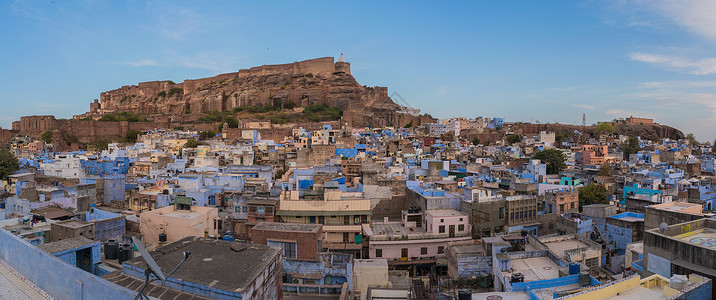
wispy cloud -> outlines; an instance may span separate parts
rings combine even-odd
[[[716,58],[710,58],[694,60],[677,57],[637,52],[630,55],[630,59],[636,61],[643,62],[666,68],[667,69],[691,74],[698,75],[716,74]]]
[[[124,64],[135,67],[154,66],[158,66],[159,64],[157,61],[149,59],[142,59],[144,60],[132,61],[124,62]]]
[[[684,27],[690,31],[700,36],[716,42],[716,26],[714,26],[714,20],[716,20],[716,1],[710,0],[669,0],[665,1],[653,1],[641,2],[646,5],[651,6],[664,16],[668,18],[674,23]]]
[[[623,94],[618,97],[622,107],[607,111],[606,114],[621,117],[625,117],[638,112],[639,116],[652,117],[674,126],[687,132],[694,132],[699,138],[714,139],[716,134],[710,129],[716,127],[716,95],[713,91],[716,86],[716,82],[710,81],[679,81],[645,82],[636,85],[636,89],[633,93]]]
[[[184,8],[179,8],[172,3],[160,2],[148,2],[146,9],[148,15],[154,16],[154,22],[149,30],[154,32],[161,38],[176,41],[186,41],[190,39],[192,34],[199,33],[202,29],[205,23],[208,23],[204,16],[192,10]]]

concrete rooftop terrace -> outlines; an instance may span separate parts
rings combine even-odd
[[[566,239],[568,240],[553,241],[547,242],[543,242],[548,248],[551,251],[559,258],[563,260],[566,256],[565,251],[581,248],[584,248],[590,246],[585,243],[576,239]]]
[[[548,257],[544,256],[542,257],[513,259],[510,261],[511,269],[510,271],[503,271],[504,276],[509,279],[512,275],[512,274],[519,273],[523,274],[526,282],[550,279],[559,278],[559,266]]]
[[[182,252],[191,250],[191,257],[176,271],[172,277],[183,281],[227,291],[242,291],[260,275],[279,254],[280,248],[261,245],[236,243],[220,240],[196,237],[188,237],[160,248],[150,253],[164,274],[168,274],[183,258]],[[137,257],[124,263],[143,270],[146,268],[146,264],[141,257]]]
[[[603,299],[617,300],[638,300],[655,299],[653,300],[662,299],[667,299],[668,297],[662,292],[661,287],[655,286],[651,288],[647,288],[640,285],[620,292],[619,291],[618,295],[614,295]]]
[[[704,247],[716,250],[716,229],[708,228],[702,228],[696,230],[679,235],[674,237],[686,243],[690,243]]]
[[[43,291],[17,273],[16,271],[7,265],[4,261],[0,260],[0,300],[25,300],[54,299],[50,297]]]

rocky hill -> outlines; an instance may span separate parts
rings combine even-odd
[[[343,121],[355,127],[372,126],[370,127],[403,126],[411,122],[416,126],[423,121],[432,121],[432,118],[418,115],[416,111],[399,106],[391,100],[386,87],[369,87],[360,85],[351,74],[349,62],[343,62],[342,55],[336,63],[333,57],[327,57],[280,65],[266,65],[197,80],[186,80],[181,83],[166,81],[144,82],[101,93],[100,101],[90,104],[90,112],[76,117],[97,119],[108,113],[127,112],[145,115],[171,115],[181,118],[184,114],[200,113],[212,111],[230,111],[237,107],[264,106],[284,107],[289,106],[305,107],[311,105],[322,104],[343,110]]]
[[[666,125],[656,124],[642,124],[616,123],[612,125],[618,135],[637,136],[648,139],[659,139],[663,138],[678,139],[686,138],[683,132],[675,128]],[[595,128],[594,126],[583,127],[578,125],[558,124],[541,124],[517,123],[511,126],[512,131],[519,134],[537,134],[540,130],[553,131],[560,134],[567,135],[575,131],[594,133]]]

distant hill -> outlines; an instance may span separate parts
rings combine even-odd
[[[399,106],[389,98],[387,87],[369,87],[360,85],[351,74],[350,63],[342,61],[342,57],[335,63],[333,57],[325,57],[292,63],[277,65],[267,65],[240,70],[234,73],[221,74],[214,77],[192,80],[176,83],[169,81],[154,81],[125,86],[117,89],[101,93],[100,101],[90,105],[90,112],[75,118],[89,118],[98,119],[106,114],[124,112],[145,115],[152,119],[151,115],[171,115],[181,117],[186,114],[231,111],[239,107],[304,107],[321,104],[343,110],[343,121],[355,127],[371,127],[404,126],[412,122],[415,127],[423,121],[433,121],[430,117],[418,115],[417,111]]]

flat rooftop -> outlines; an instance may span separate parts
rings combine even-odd
[[[0,299],[5,300],[26,300],[53,299],[42,290],[20,275],[3,261],[0,259]]]
[[[304,232],[317,233],[321,228],[321,224],[308,224],[286,223],[262,222],[255,226],[251,229],[272,231],[295,232]]]
[[[450,209],[436,209],[432,210],[427,210],[426,213],[431,215],[435,217],[454,216],[466,216],[466,214],[456,210]]]
[[[144,291],[146,295],[159,299],[174,299],[197,300],[211,299],[174,289],[170,289],[158,282],[151,282]],[[144,283],[144,279],[140,279],[132,277],[118,271],[117,271],[101,276],[101,277],[111,282],[116,284],[138,292]]]
[[[485,256],[485,247],[484,243],[477,241],[467,241],[465,242],[453,242],[448,244],[448,248],[457,256]]]
[[[172,276],[183,281],[233,292],[241,292],[268,268],[269,264],[279,256],[280,248],[262,245],[237,243],[200,237],[187,237],[151,252],[151,254],[163,273],[168,274],[183,258],[182,252],[191,250],[191,258],[184,263]],[[142,270],[146,268],[146,264],[140,256],[125,262]]]
[[[716,230],[711,228],[702,228],[696,230],[679,235],[672,237],[684,242],[693,244],[712,249],[716,250]]]
[[[83,236],[75,237],[49,243],[41,244],[36,247],[40,249],[51,254],[65,251],[73,249],[80,248],[99,242],[91,240]]]
[[[471,300],[488,300],[498,299],[521,300],[531,300],[530,296],[524,291],[517,292],[493,292],[473,293]]]
[[[564,240],[549,242],[543,242],[549,249],[551,251],[561,259],[564,260],[565,255],[565,251],[571,250],[579,248],[584,248],[590,246],[585,243],[576,239],[568,239]]]
[[[157,215],[174,218],[191,219],[205,215],[205,213],[201,212],[192,211],[186,210],[175,210],[173,211],[160,213]]]
[[[67,221],[62,221],[54,223],[54,225],[76,229],[82,228],[88,226],[92,226],[92,224],[90,223],[78,220],[65,220]]]
[[[701,205],[692,203],[676,202],[670,202],[661,204],[649,206],[649,207],[661,210],[678,212],[687,213],[698,215],[703,215],[703,209]]]
[[[618,295],[614,295],[603,299],[618,300],[628,300],[661,299],[667,299],[668,297],[662,292],[660,287],[656,286],[650,289],[640,285],[620,292],[619,291]]]
[[[395,223],[375,223],[370,225],[371,230],[372,230],[374,235],[392,234],[396,234],[400,235],[404,234],[408,234],[425,233],[426,231],[424,227],[415,227],[412,231],[408,228],[403,225],[403,223],[393,222]]]
[[[522,273],[525,277],[525,282],[559,278],[559,266],[548,257],[544,256],[544,257],[514,259],[510,261],[511,267],[511,271],[503,271],[504,276],[509,279],[514,273]]]

